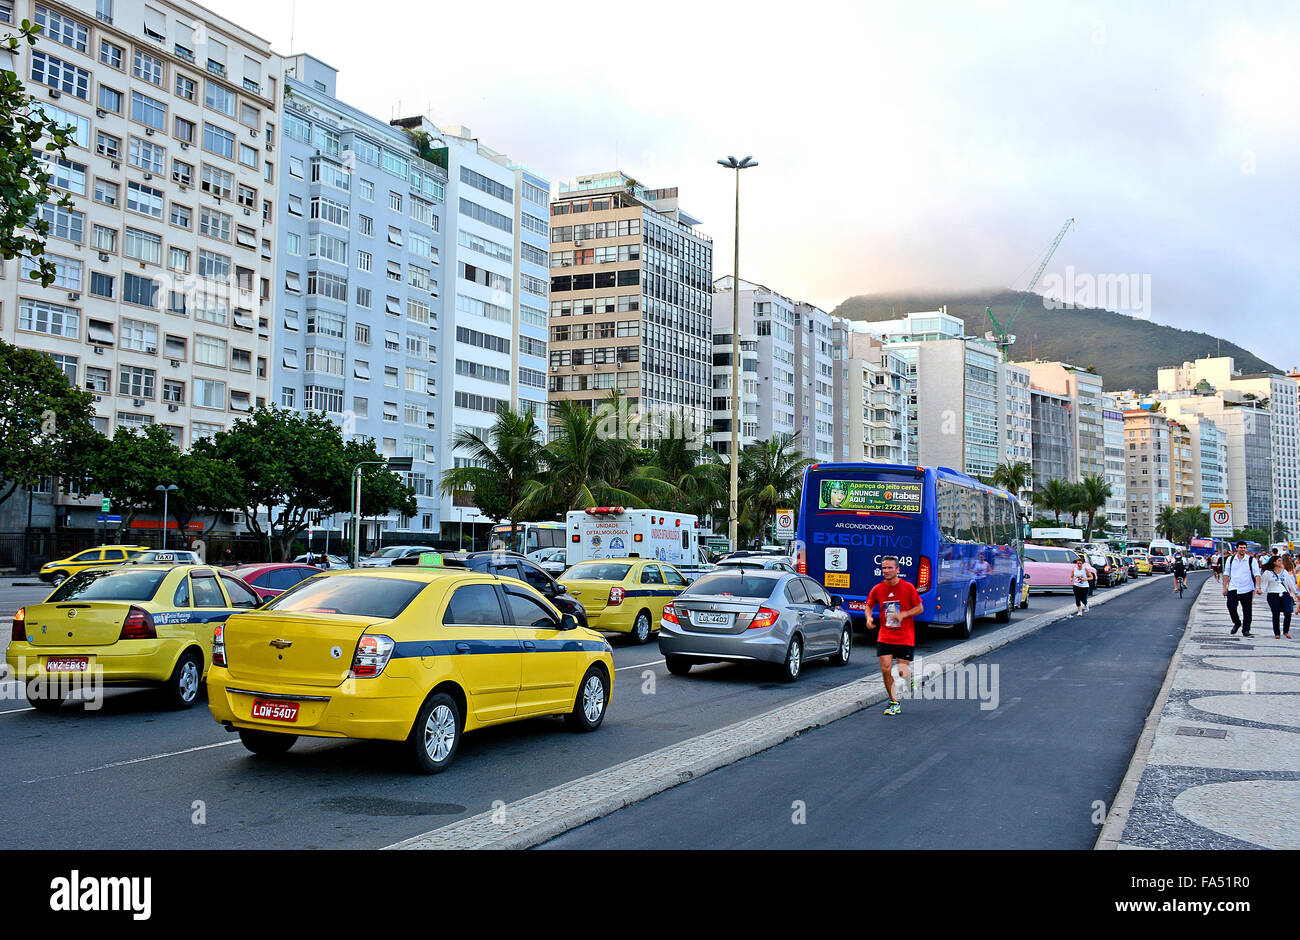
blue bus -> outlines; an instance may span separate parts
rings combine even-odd
[[[865,598],[879,580],[881,556],[898,555],[902,577],[916,586],[924,607],[922,622],[951,626],[963,637],[969,636],[976,618],[992,615],[1006,623],[1019,597],[1023,581],[1023,517],[1019,502],[1008,493],[952,469],[872,463],[821,463],[805,469],[795,546],[797,570],[825,585],[829,593],[845,598],[845,608],[860,630],[865,624]]]

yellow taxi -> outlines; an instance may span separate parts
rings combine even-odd
[[[57,587],[44,602],[19,609],[13,616],[11,640],[4,655],[12,674],[26,685],[28,703],[40,711],[56,710],[73,690],[101,686],[160,686],[172,708],[192,707],[211,662],[212,627],[237,610],[256,608],[260,602],[254,590],[232,574],[210,566],[157,564],[90,569],[75,574]]]
[[[145,546],[133,545],[105,545],[85,550],[64,559],[51,561],[42,566],[38,574],[41,580],[48,582],[56,587],[72,575],[85,569],[124,563],[138,556],[147,550]]]
[[[569,568],[557,582],[565,586],[567,593],[584,606],[590,628],[600,631],[626,633],[638,644],[646,644],[662,618],[663,607],[689,586],[687,580],[673,566],[651,559],[626,558],[594,560],[579,563]]]
[[[1139,575],[1152,575],[1153,571],[1149,556],[1140,554],[1136,554],[1131,556],[1136,563],[1136,569]]]
[[[209,711],[257,755],[287,752],[299,736],[401,741],[417,770],[438,774],[452,762],[464,732],[536,716],[564,715],[574,731],[594,731],[603,723],[615,675],[611,648],[601,635],[579,626],[573,615],[563,615],[524,581],[461,569],[418,566],[335,571],[310,578],[271,600],[255,614],[235,615],[216,629],[213,644],[214,665],[208,675]]]

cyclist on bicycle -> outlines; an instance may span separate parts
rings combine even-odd
[[[1186,588],[1186,568],[1184,560],[1181,554],[1175,557],[1173,565],[1173,573],[1175,580],[1174,590],[1179,593]]]

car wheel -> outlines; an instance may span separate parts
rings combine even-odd
[[[784,663],[781,668],[781,677],[783,681],[792,683],[798,679],[802,664],[802,649],[800,640],[797,636],[792,638],[788,647]]]
[[[67,580],[68,576],[66,573],[61,572],[57,572],[51,575],[50,582],[56,588],[60,586],[63,582]]]
[[[181,657],[167,682],[164,691],[169,707],[179,710],[191,708],[197,699],[202,683],[202,657],[194,650],[187,650]]]
[[[672,655],[665,655],[665,666],[672,675],[683,676],[689,674],[693,664],[689,658]]]
[[[65,701],[66,695],[58,692],[52,694],[47,688],[40,691],[35,691],[35,683],[27,685],[26,694],[27,700],[30,706],[39,711],[46,712],[53,712],[58,710]]]
[[[566,722],[572,730],[579,732],[592,732],[599,728],[603,721],[609,699],[608,681],[603,670],[596,666],[592,666],[586,672],[579,687],[573,710],[566,717]]]
[[[420,709],[407,740],[407,744],[417,770],[429,774],[440,773],[449,766],[457,751],[463,725],[459,709],[455,701],[448,695],[440,693],[430,697]]]
[[[650,637],[651,627],[651,619],[648,611],[643,610],[637,615],[631,635],[634,642],[640,645],[647,643]]]
[[[998,612],[995,616],[996,623],[1009,623],[1011,616],[1011,612],[1015,606],[1016,586],[1014,581],[1009,586],[1007,604],[1006,609]]]
[[[263,756],[277,756],[282,755],[290,749],[298,739],[298,735],[240,728],[238,732],[241,742],[252,753]]]
[[[846,665],[850,661],[852,649],[852,630],[851,626],[846,626],[842,631],[836,653],[831,656],[830,661],[833,665],[840,666]]]

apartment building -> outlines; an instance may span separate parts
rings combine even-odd
[[[1050,480],[1073,481],[1077,463],[1075,453],[1076,443],[1074,403],[1069,396],[1031,387],[1031,439],[1034,488],[1039,489]]]
[[[550,366],[548,390],[550,403],[570,400],[594,411],[616,391],[626,396],[627,408],[643,416],[638,437],[646,441],[665,428],[670,415],[682,421],[696,439],[703,439],[713,427],[714,357],[712,241],[695,229],[700,223],[680,206],[677,187],[651,189],[621,171],[580,176],[574,183],[561,183],[558,199],[551,203]]]
[[[180,447],[217,432],[269,397],[274,322],[269,307],[277,246],[275,234],[279,161],[276,107],[281,62],[264,39],[185,0],[97,0],[93,11],[86,5],[17,0],[0,4],[0,21],[31,20],[43,29],[36,47],[23,46],[11,62],[35,103],[50,117],[75,128],[65,158],[51,160],[52,184],[73,201],[72,209],[48,204],[39,213],[50,225],[46,258],[56,264],[56,281],[47,289],[28,279],[28,261],[0,262],[0,336],[15,345],[47,352],[73,383],[95,394],[95,425],[107,435],[122,427],[163,425]],[[61,523],[92,525],[98,506],[56,495]]]
[[[276,281],[277,337],[272,398],[283,408],[320,411],[336,418],[347,436],[373,439],[382,455],[412,457],[414,468],[403,476],[416,493],[418,511],[411,517],[388,516],[366,523],[365,542],[370,545],[385,529],[436,537],[439,530],[439,482],[441,474],[439,356],[443,343],[443,235],[447,176],[444,152],[423,148],[412,133],[366,114],[336,98],[337,70],[304,53],[285,59],[277,244],[281,246],[279,271]],[[324,522],[342,534],[343,516]]]
[[[1193,506],[1200,506],[1196,496],[1198,488],[1199,465],[1194,459],[1193,435],[1188,425],[1177,420],[1169,421],[1170,440],[1171,493],[1175,509],[1179,510]]]
[[[907,426],[908,364],[890,348],[869,333],[864,323],[836,318],[831,332],[835,358],[833,383],[835,390],[834,459],[840,461],[898,463],[908,463]]]
[[[1127,523],[1129,539],[1147,541],[1157,537],[1157,525],[1161,509],[1173,505],[1171,467],[1171,438],[1168,418],[1162,412],[1139,408],[1124,411],[1124,421],[1127,450],[1127,480],[1126,493],[1128,501]]]
[[[1089,476],[1105,476],[1105,451],[1103,417],[1103,381],[1101,376],[1064,362],[1036,360],[1021,364],[1029,370],[1032,387],[1068,399],[1072,413],[1072,465],[1064,479],[1078,481]]]
[[[1272,410],[1244,397],[1241,392],[1230,391],[1158,393],[1150,397],[1150,401],[1159,403],[1161,410],[1172,419],[1187,423],[1195,416],[1214,427],[1218,436],[1218,461],[1222,468],[1220,490],[1221,499],[1232,503],[1232,523],[1235,529],[1247,527],[1270,529],[1275,518],[1274,496],[1277,491],[1273,457]],[[1205,495],[1205,478],[1202,474],[1202,506],[1210,501]]]
[[[1105,459],[1105,479],[1111,489],[1111,495],[1107,500],[1104,512],[1110,526],[1122,533],[1127,533],[1127,460],[1124,416],[1114,395],[1104,395],[1102,415]]]
[[[999,420],[1002,442],[1002,460],[1008,463],[1022,462],[1032,464],[1033,453],[1032,446],[1032,420],[1031,375],[1028,369],[1015,363],[1003,362],[999,366],[1001,385]]]
[[[712,304],[712,396],[711,447],[721,455],[731,452],[733,317],[739,313],[741,358],[741,422],[738,441],[741,449],[756,441],[796,433],[795,302],[766,286],[741,279],[738,295],[733,294],[733,277],[729,275],[715,280]],[[800,446],[807,450],[800,437]]]
[[[796,426],[800,429],[805,455],[816,461],[830,460],[834,452],[834,349],[832,339],[833,319],[829,314],[813,305],[800,301],[795,306],[795,383],[797,389],[795,411]]]

